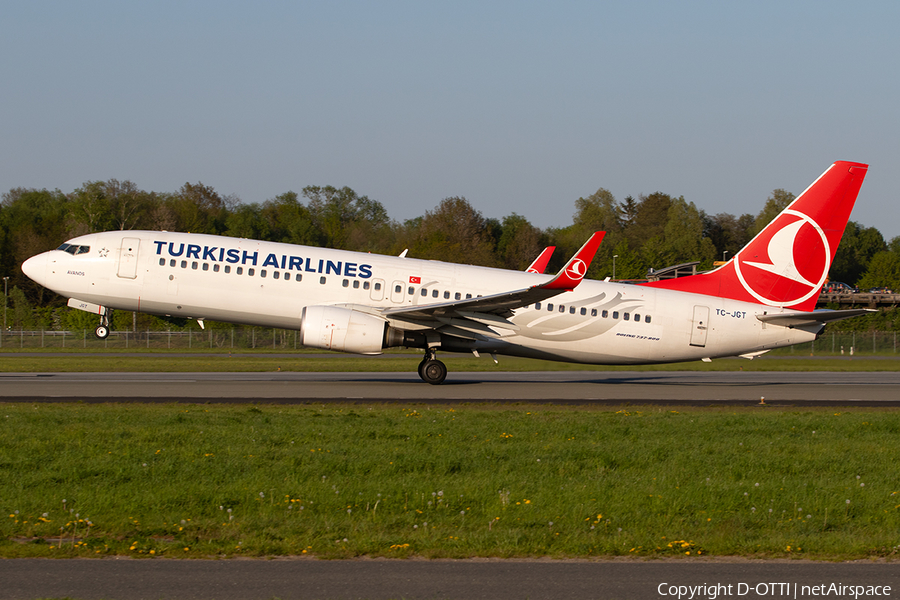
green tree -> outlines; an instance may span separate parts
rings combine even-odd
[[[716,255],[716,249],[711,239],[705,236],[705,217],[692,202],[686,202],[683,197],[671,201],[664,231],[665,246],[665,255],[669,264],[678,264],[686,262],[700,261],[700,269],[707,269],[711,268]]]
[[[858,222],[850,221],[846,227],[829,272],[830,279],[855,284],[869,268],[869,262],[879,253],[887,249],[887,245],[879,231],[873,227],[862,227]]]
[[[504,217],[500,225],[500,232],[497,243],[497,251],[500,263],[505,267],[514,270],[525,270],[543,250],[547,246],[546,237],[538,228],[534,226],[524,217],[515,213]]]
[[[858,281],[858,286],[862,289],[868,289],[876,287],[886,287],[895,292],[900,293],[900,254],[892,251],[885,250],[877,253],[872,258],[865,273]]]
[[[782,189],[775,189],[760,212],[755,219],[752,233],[753,237],[763,229],[796,198],[793,194]]]
[[[211,187],[198,182],[197,184],[185,183],[178,192],[165,199],[165,203],[169,206],[170,216],[175,218],[175,230],[196,233],[218,234],[224,231],[228,208],[226,201]]]
[[[405,224],[400,241],[406,240],[405,247],[409,248],[412,257],[486,266],[495,266],[497,262],[495,258],[492,238],[488,229],[486,220],[464,197],[451,197],[443,200],[433,211],[428,211],[419,221],[410,221]]]

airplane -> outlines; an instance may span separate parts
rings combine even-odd
[[[68,306],[100,315],[97,337],[108,337],[111,309],[196,319],[202,328],[206,319],[259,326],[298,330],[302,346],[367,355],[379,354],[390,346],[423,349],[418,374],[425,383],[441,384],[448,374],[436,352],[488,353],[597,365],[630,365],[679,362],[739,356],[751,359],[772,349],[815,340],[827,322],[865,314],[867,309],[813,310],[868,168],[866,164],[840,161],[834,164],[723,266],[688,277],[637,284],[583,279],[604,236],[595,232],[555,276],[541,274],[545,265],[533,267],[535,273],[201,234],[155,231],[119,231],[82,235],[25,261],[21,269],[32,280],[69,299]]]

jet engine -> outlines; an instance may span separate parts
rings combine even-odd
[[[300,328],[300,339],[303,346],[360,354],[380,354],[384,347],[403,345],[405,333],[389,326],[385,320],[377,316],[346,308],[331,306],[310,306],[303,309]]]

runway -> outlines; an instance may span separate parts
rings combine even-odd
[[[340,402],[363,403],[503,403],[572,404],[606,406],[633,404],[697,406],[714,405],[758,405],[763,397],[766,405],[900,407],[900,372],[816,372],[546,371],[538,372],[453,372],[442,386],[425,385],[415,374],[399,373],[320,372],[216,373],[0,373],[0,402],[85,402],[280,403],[287,404]]]
[[[138,599],[170,599],[265,600],[273,598],[304,600],[382,599],[555,600],[560,598],[642,600],[653,598],[688,598],[688,586],[706,586],[704,594],[695,593],[694,598],[812,598],[826,595],[812,592],[812,586],[836,585],[869,587],[880,594],[858,594],[858,598],[896,598],[900,585],[900,571],[895,563],[882,562],[824,563],[785,560],[771,561],[727,559],[720,561],[694,560],[619,561],[555,560],[370,560],[328,561],[301,559],[249,560],[99,560],[0,560],[0,600],[51,597]],[[830,597],[853,598],[853,594],[831,594]]]

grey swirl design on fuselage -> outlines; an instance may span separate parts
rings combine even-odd
[[[532,307],[516,314],[513,320],[520,328],[518,335],[534,339],[548,340],[565,342],[586,340],[603,334],[623,322],[621,313],[640,311],[644,301],[636,299],[623,299],[621,293],[617,293],[613,298],[606,300],[606,292],[602,294],[570,303],[551,303],[554,307],[553,313],[546,309],[547,303],[542,303],[540,311]],[[579,313],[582,306],[588,310],[588,315],[584,316]],[[608,310],[610,314],[606,319],[600,316],[603,310]],[[612,311],[618,311],[620,315],[619,319],[612,319]],[[590,317],[590,309],[597,309],[598,316]],[[563,304],[567,312],[558,312],[558,304]],[[577,310],[575,316],[569,313],[570,306]]]

